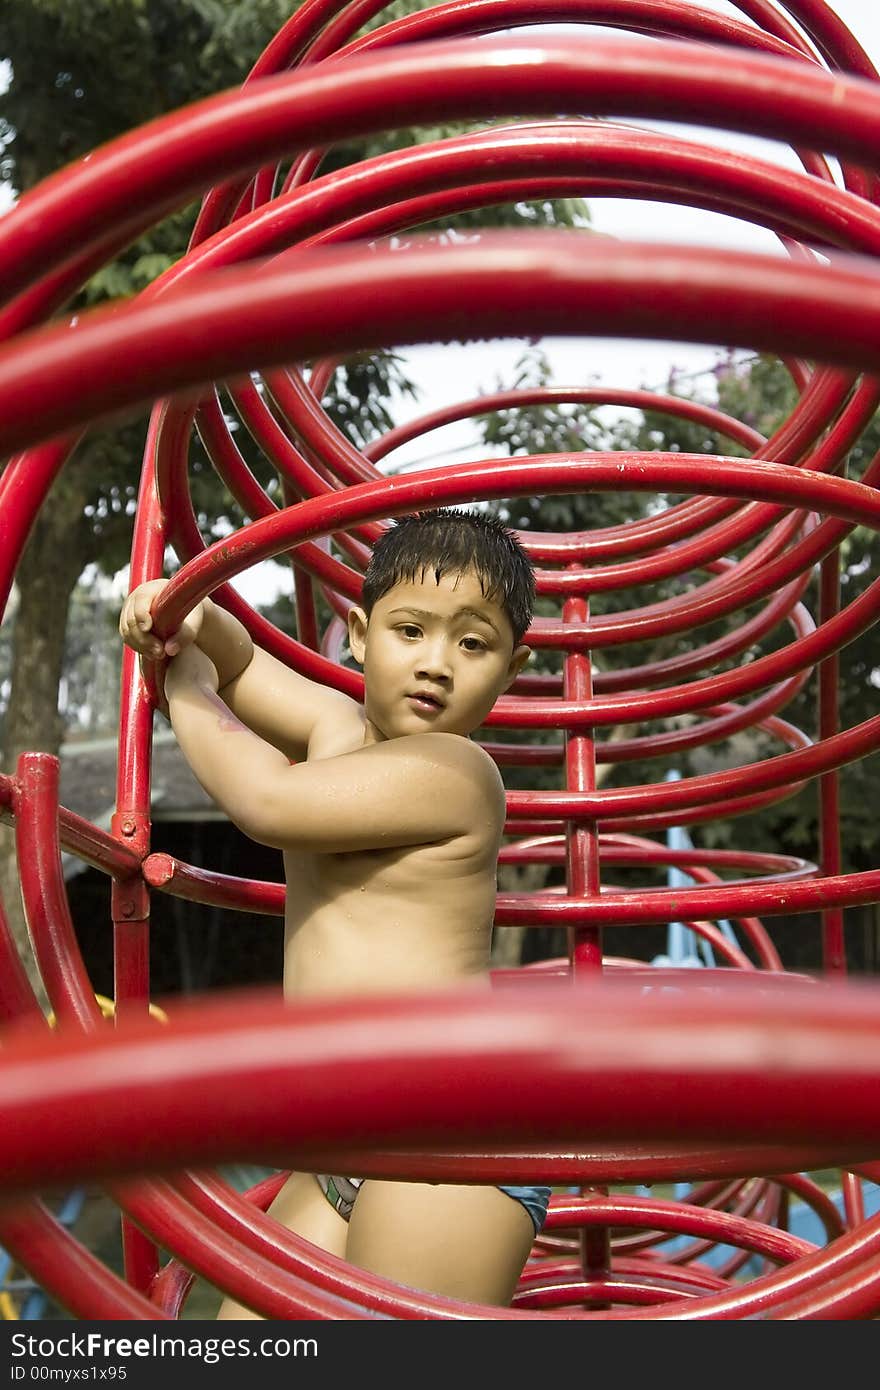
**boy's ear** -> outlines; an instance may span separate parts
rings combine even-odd
[[[514,649],[509,666],[503,689],[508,690],[531,656],[531,650],[528,646],[521,644]]]
[[[364,608],[354,606],[349,610],[348,619],[348,627],[349,647],[353,658],[358,664],[363,665],[365,652],[365,645],[368,620]]]

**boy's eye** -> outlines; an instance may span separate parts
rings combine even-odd
[[[421,630],[417,625],[411,624],[404,624],[399,626],[398,631],[405,637],[409,639],[418,639],[421,635]]]
[[[467,651],[483,651],[487,649],[485,642],[478,638],[474,637],[467,637],[462,640],[461,644]]]

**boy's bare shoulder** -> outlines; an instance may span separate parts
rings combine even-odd
[[[443,732],[411,734],[370,746],[368,751],[379,758],[408,759],[421,763],[427,761],[437,767],[443,767],[468,777],[473,782],[475,791],[483,790],[488,794],[504,796],[504,788],[500,773],[493,759],[480,744],[459,734]]]

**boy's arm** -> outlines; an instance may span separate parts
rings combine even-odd
[[[240,722],[217,692],[218,677],[212,663],[194,644],[171,661],[165,679],[173,730],[191,768],[207,792],[241,830],[255,840],[282,849],[341,852],[429,843],[503,824],[504,792],[496,769],[480,747],[452,734],[417,735],[391,740],[337,756],[291,766],[284,755]]]
[[[242,622],[207,598],[187,615],[179,630],[163,641],[152,632],[151,607],[168,580],[156,580],[139,586],[130,594],[122,610],[119,627],[122,638],[146,660],[161,661],[163,657],[174,658],[194,642],[214,666],[224,703],[242,722],[289,757],[298,761],[307,757],[310,741],[320,729],[334,729],[359,717],[357,703],[346,696],[298,674],[254,644]]]
[[[307,758],[310,746],[316,738],[325,749],[340,741],[350,747],[353,733],[358,737],[362,728],[359,705],[348,696],[298,674],[256,645],[252,659],[238,675],[220,686],[220,695],[227,706],[248,728],[283,752],[287,758],[300,762]]]

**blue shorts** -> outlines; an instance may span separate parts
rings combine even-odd
[[[552,1188],[543,1186],[500,1186],[499,1190],[520,1203],[531,1218],[535,1228],[536,1236],[541,1231],[546,1219]]]
[[[315,1174],[316,1180],[327,1199],[345,1220],[349,1220],[359,1189],[365,1179],[321,1174]],[[499,1190],[521,1204],[533,1222],[536,1234],[540,1232],[545,1222],[551,1194],[551,1187],[535,1186],[499,1186]]]

